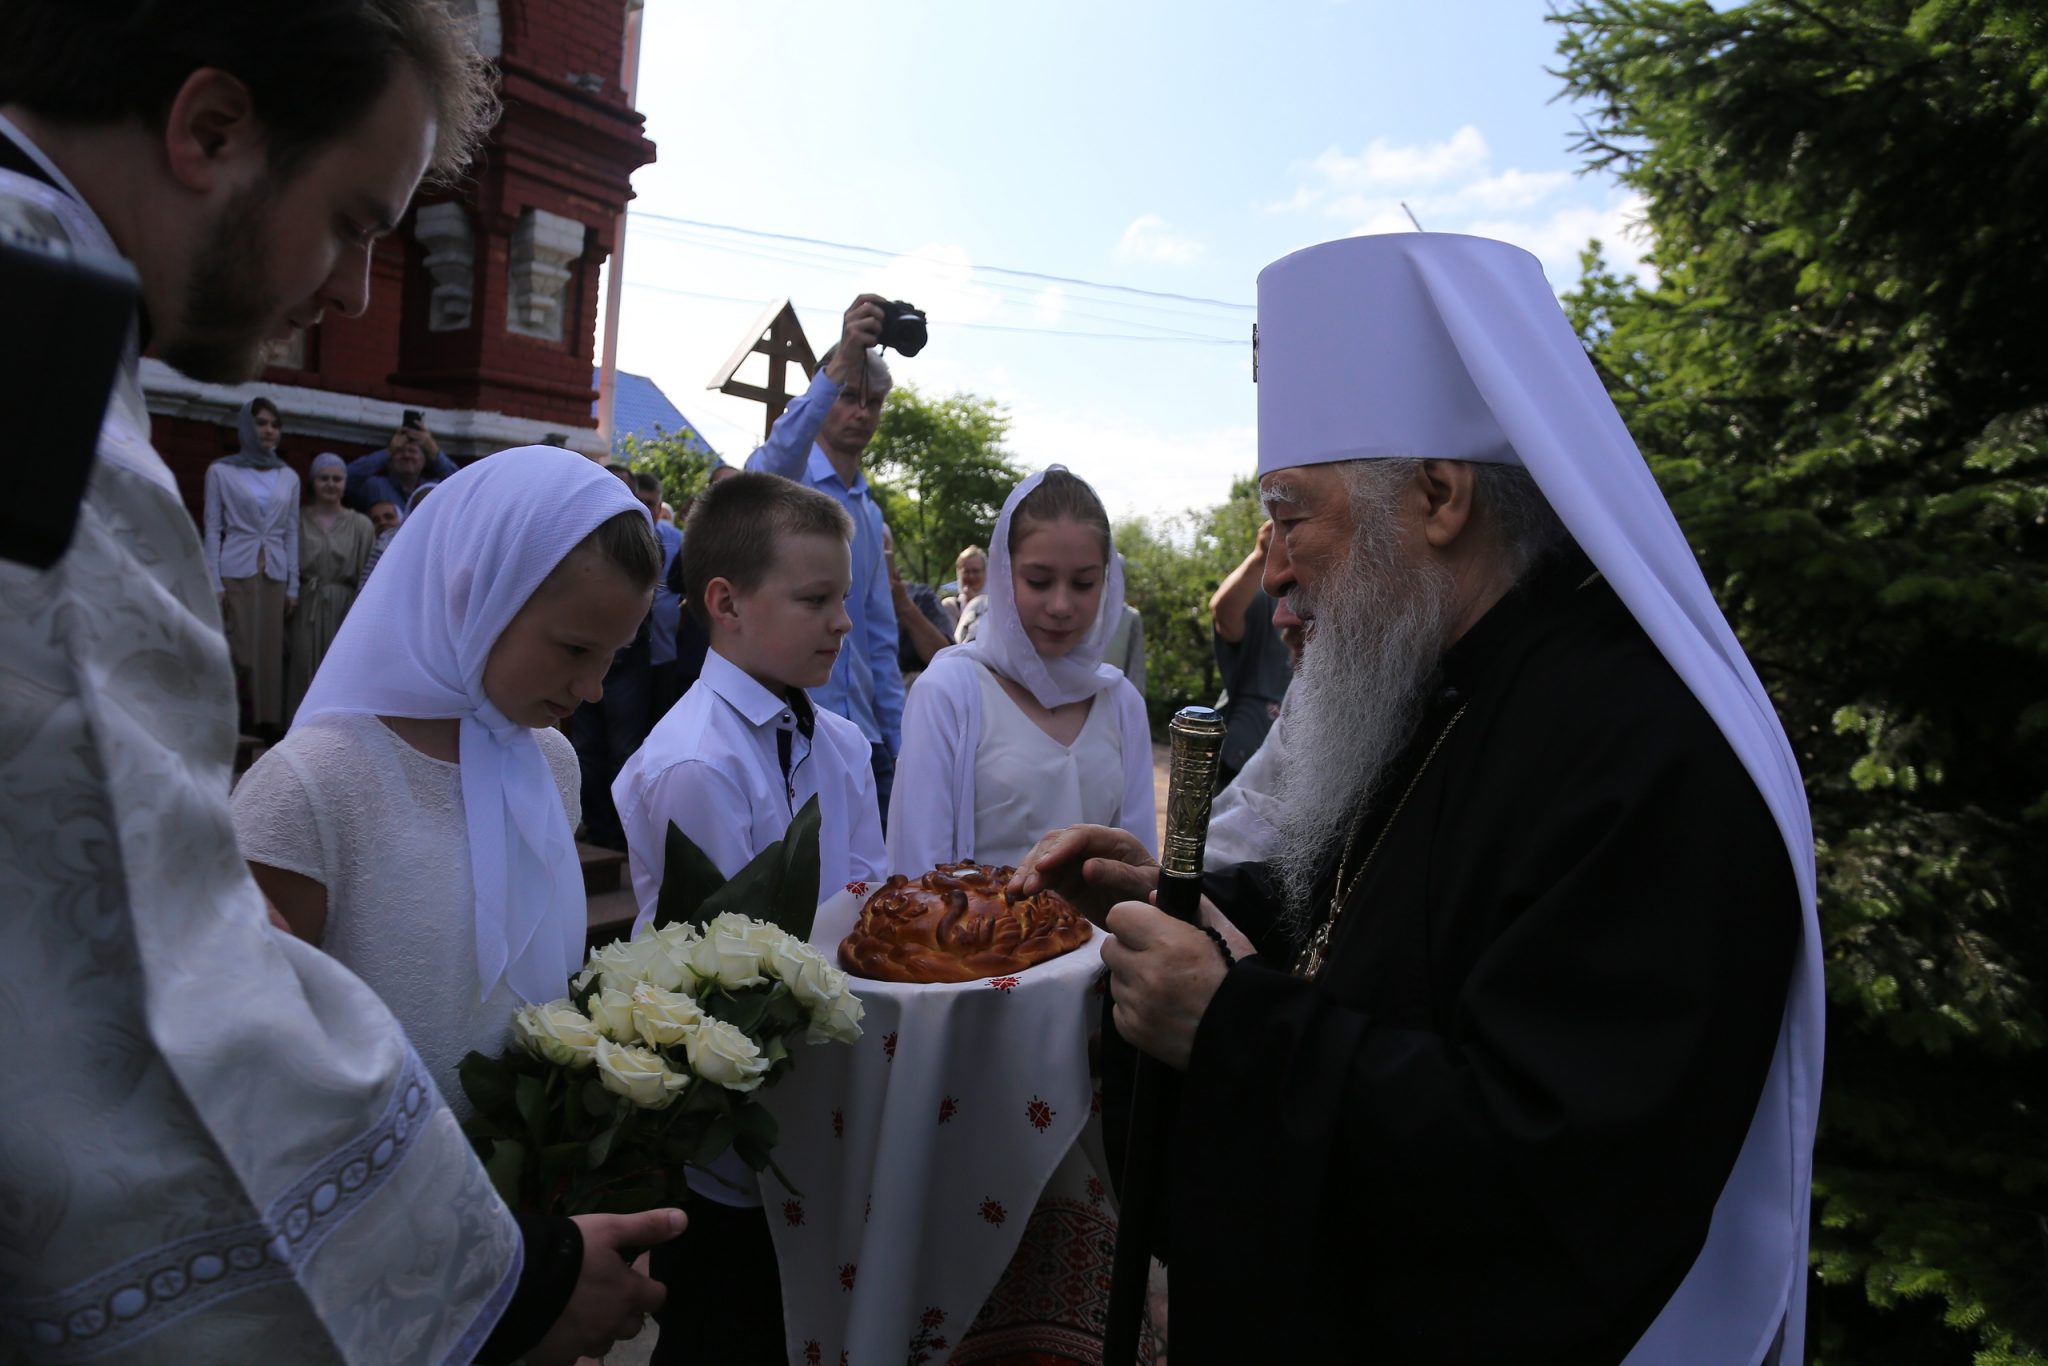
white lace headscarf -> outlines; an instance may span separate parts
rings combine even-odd
[[[486,697],[482,680],[491,649],[512,619],[567,553],[610,517],[646,509],[616,475],[583,456],[551,446],[507,450],[474,463],[448,479],[406,520],[348,614],[295,717],[295,726],[334,713],[460,719],[460,771],[474,887],[477,965],[485,999],[502,980],[529,1003],[559,998],[581,957],[588,915],[580,862],[553,773],[530,728],[506,718]]]
[[[1010,529],[1017,507],[1054,471],[1070,473],[1057,464],[1022,481],[1007,497],[989,546],[985,596],[989,599],[973,638],[957,649],[1027,689],[1041,705],[1050,708],[1079,701],[1115,687],[1125,677],[1117,667],[1102,662],[1105,650],[1121,619],[1124,583],[1122,558],[1110,544],[1102,595],[1095,619],[1069,654],[1051,660],[1041,656],[1025,631],[1015,600],[1009,548]]]
[[[1707,1241],[1682,1284],[1626,1360],[1625,1366],[1760,1362],[1783,1331],[1782,1361],[1802,1361],[1810,1171],[1821,1084],[1824,1008],[1813,835],[1800,770],[1770,699],[1717,605],[1683,533],[1533,256],[1504,242],[1453,234],[1399,233],[1343,239],[1294,252],[1260,273],[1256,354],[1260,474],[1310,464],[1377,458],[1432,458],[1521,465],[1632,615],[1715,721],[1764,798],[1785,842],[1804,915],[1801,938],[1772,1064],[1740,1155],[1716,1205]]]

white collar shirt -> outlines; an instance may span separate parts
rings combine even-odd
[[[811,735],[803,735],[799,705],[772,692],[714,649],[707,653],[701,676],[623,767],[612,791],[629,846],[629,869],[640,912],[634,928],[638,934],[653,921],[663,869],[667,828],[672,821],[728,878],[783,835],[795,815],[814,794],[820,802],[820,902],[847,882],[880,880],[887,870],[868,741],[851,721],[816,707]],[[786,779],[780,755],[786,735],[790,760]]]

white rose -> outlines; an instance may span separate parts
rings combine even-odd
[[[560,1065],[580,1068],[592,1065],[595,1047],[600,1037],[594,1024],[565,998],[542,1005],[528,1005],[516,1012],[513,1021],[514,1038],[533,1055]]]
[[[714,982],[729,989],[757,985],[765,981],[761,968],[761,954],[758,946],[747,937],[747,918],[728,913],[717,917],[706,926],[703,936],[684,949],[688,967],[701,982]]]
[[[609,1091],[625,1097],[642,1109],[663,1109],[673,1102],[690,1081],[687,1076],[668,1069],[659,1055],[648,1049],[599,1039],[595,1047],[594,1058],[600,1082]]]
[[[632,999],[628,993],[606,984],[599,992],[588,999],[586,1006],[590,1019],[604,1036],[615,1042],[635,1042],[641,1037],[634,1017]],[[636,983],[635,989],[644,984]]]
[[[806,966],[818,954],[808,945],[794,937],[771,926],[763,926],[767,933],[760,936],[763,970],[772,978],[793,985]]]
[[[633,1023],[641,1039],[651,1046],[671,1045],[683,1041],[690,1031],[700,1026],[706,1019],[696,1001],[688,995],[667,991],[648,983],[636,985],[631,998],[630,1012]]]
[[[616,987],[630,996],[634,983],[645,981],[668,991],[684,990],[693,985],[686,959],[678,952],[677,937],[659,930],[628,941],[610,945],[593,955],[593,961],[601,967],[606,985]]]
[[[809,1043],[833,1042],[852,1043],[863,1035],[860,1023],[864,1015],[864,1005],[850,990],[842,989],[838,993],[811,1007],[811,1018],[806,1038]],[[843,982],[845,974],[838,974]]]
[[[797,999],[808,1008],[815,1008],[847,993],[849,980],[845,973],[832,964],[822,954],[803,945],[803,953],[798,956],[797,971],[784,979]]]
[[[770,1065],[746,1033],[728,1022],[707,1017],[704,1022],[689,1032],[684,1042],[690,1068],[701,1078],[731,1091],[746,1092],[759,1087]]]

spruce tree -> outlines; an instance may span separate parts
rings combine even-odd
[[[2048,324],[2048,9],[2037,0],[1763,0],[1718,12],[1700,0],[1590,0],[1557,15],[1564,85],[1588,110],[1581,150],[1644,197],[1655,280],[1639,288],[1608,271],[1595,250],[1567,306],[1780,710],[1805,772],[1816,829],[1830,1019],[1821,1130],[1816,1153],[1810,1356],[1829,1365],[2048,1362],[2048,1034],[2039,989],[2048,976]]]

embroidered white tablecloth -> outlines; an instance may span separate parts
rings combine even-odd
[[[781,1126],[775,1159],[803,1194],[793,1195],[764,1173],[761,1189],[778,1255],[790,1360],[808,1366],[898,1366],[907,1361],[945,1361],[1009,1262],[1040,1193],[1099,1103],[1088,1067],[1088,1038],[1097,1018],[1102,931],[1079,949],[1016,975],[958,984],[912,985],[854,979],[864,1006],[863,1037],[853,1045],[801,1050],[794,1071],[762,1096]],[[820,907],[811,941],[834,959],[869,890],[856,883]]]

